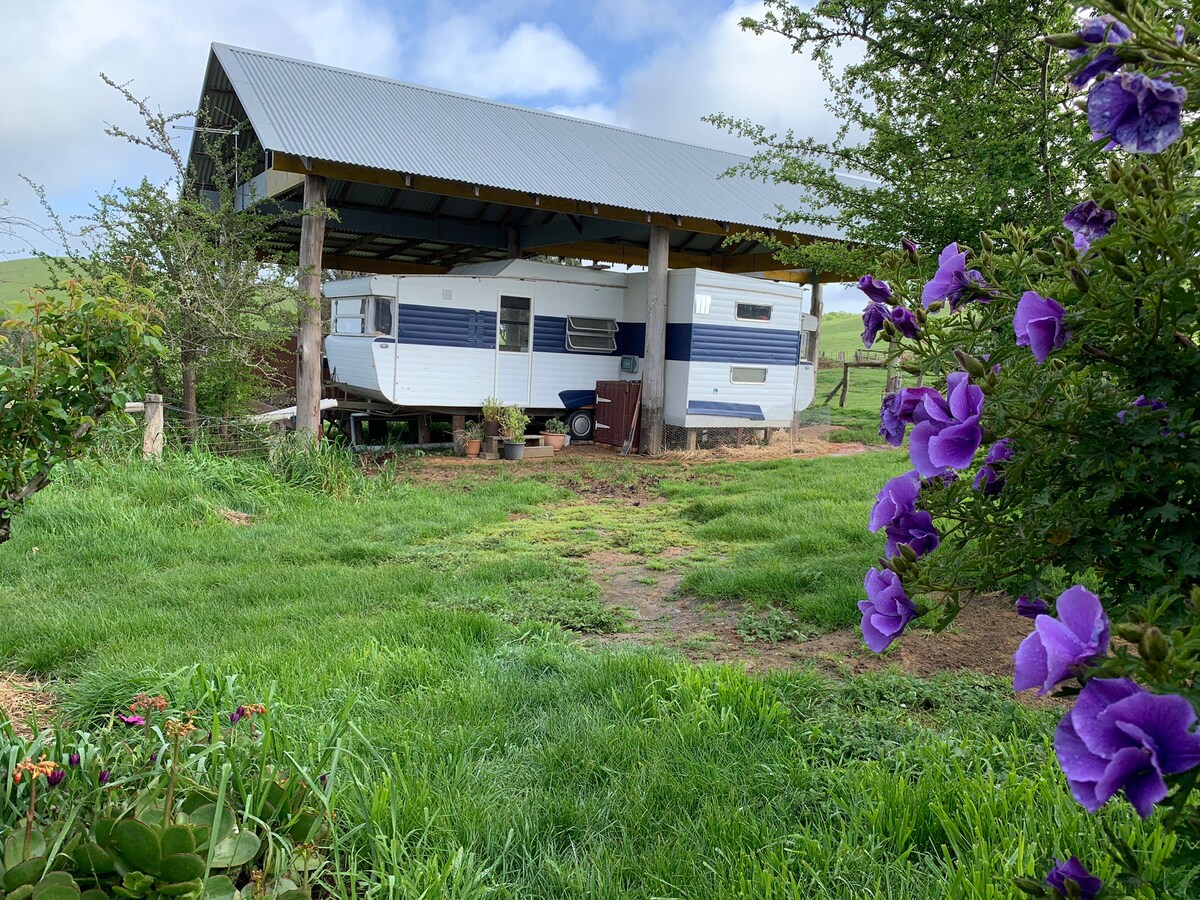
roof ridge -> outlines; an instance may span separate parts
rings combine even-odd
[[[298,65],[327,70],[372,81],[392,84],[429,93],[462,99],[526,113],[555,118],[634,135],[670,144],[728,156],[750,163],[753,157],[731,151],[660,136],[609,123],[605,123],[537,108],[528,107],[427,85],[420,84],[316,62],[213,41],[210,48],[213,52],[218,48],[288,62]]]

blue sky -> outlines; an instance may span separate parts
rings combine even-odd
[[[742,32],[737,20],[762,9],[756,0],[644,0],[437,2],[386,0],[216,0],[195,4],[142,0],[46,0],[6,14],[7,46],[23,49],[0,57],[0,72],[12,93],[5,99],[0,137],[0,200],[8,200],[8,215],[44,220],[24,176],[45,187],[52,204],[65,218],[83,211],[97,192],[146,177],[160,181],[167,173],[152,154],[103,135],[105,123],[136,127],[134,112],[98,76],[102,71],[168,111],[188,110],[196,104],[210,42],[218,41],[607,122],[679,140],[748,153],[748,146],[700,121],[702,115],[719,111],[748,118],[776,129],[830,138],[836,128],[823,109],[823,86],[813,62],[793,55],[784,39]],[[20,232],[0,235],[0,258],[29,255],[28,245]],[[855,310],[861,303],[830,290],[831,305]]]

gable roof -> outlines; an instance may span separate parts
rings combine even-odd
[[[206,84],[205,91],[232,91],[265,150],[307,158],[667,215],[697,218],[750,227],[773,228],[816,237],[839,238],[836,230],[803,225],[780,228],[773,219],[779,209],[798,209],[805,204],[799,188],[738,175],[722,177],[732,168],[750,161],[748,157],[647,135],[622,128],[227,45],[214,43]]]

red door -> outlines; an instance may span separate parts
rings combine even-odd
[[[620,449],[628,437],[640,396],[641,383],[625,381],[602,381],[596,383],[596,402],[593,440],[597,443]],[[632,441],[633,452],[637,452],[640,438],[640,416]]]

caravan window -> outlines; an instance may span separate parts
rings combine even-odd
[[[373,331],[378,334],[391,336],[393,332],[394,318],[394,303],[390,298],[374,297],[373,302],[374,324]]]
[[[616,320],[573,316],[568,316],[567,321],[566,344],[567,349],[573,351],[611,352],[616,350],[616,334],[618,327]]]
[[[334,299],[333,304],[332,316],[334,323],[334,331],[338,334],[351,334],[360,335],[365,333],[365,311],[366,301],[360,297],[352,299]]]
[[[731,366],[730,373],[730,381],[734,384],[765,384],[767,376],[767,367]]]
[[[517,352],[528,352],[530,347],[530,298],[501,296],[500,304],[498,344],[500,351]]]
[[[772,305],[737,302],[736,307],[736,319],[740,320],[765,322],[771,320],[772,309]]]

